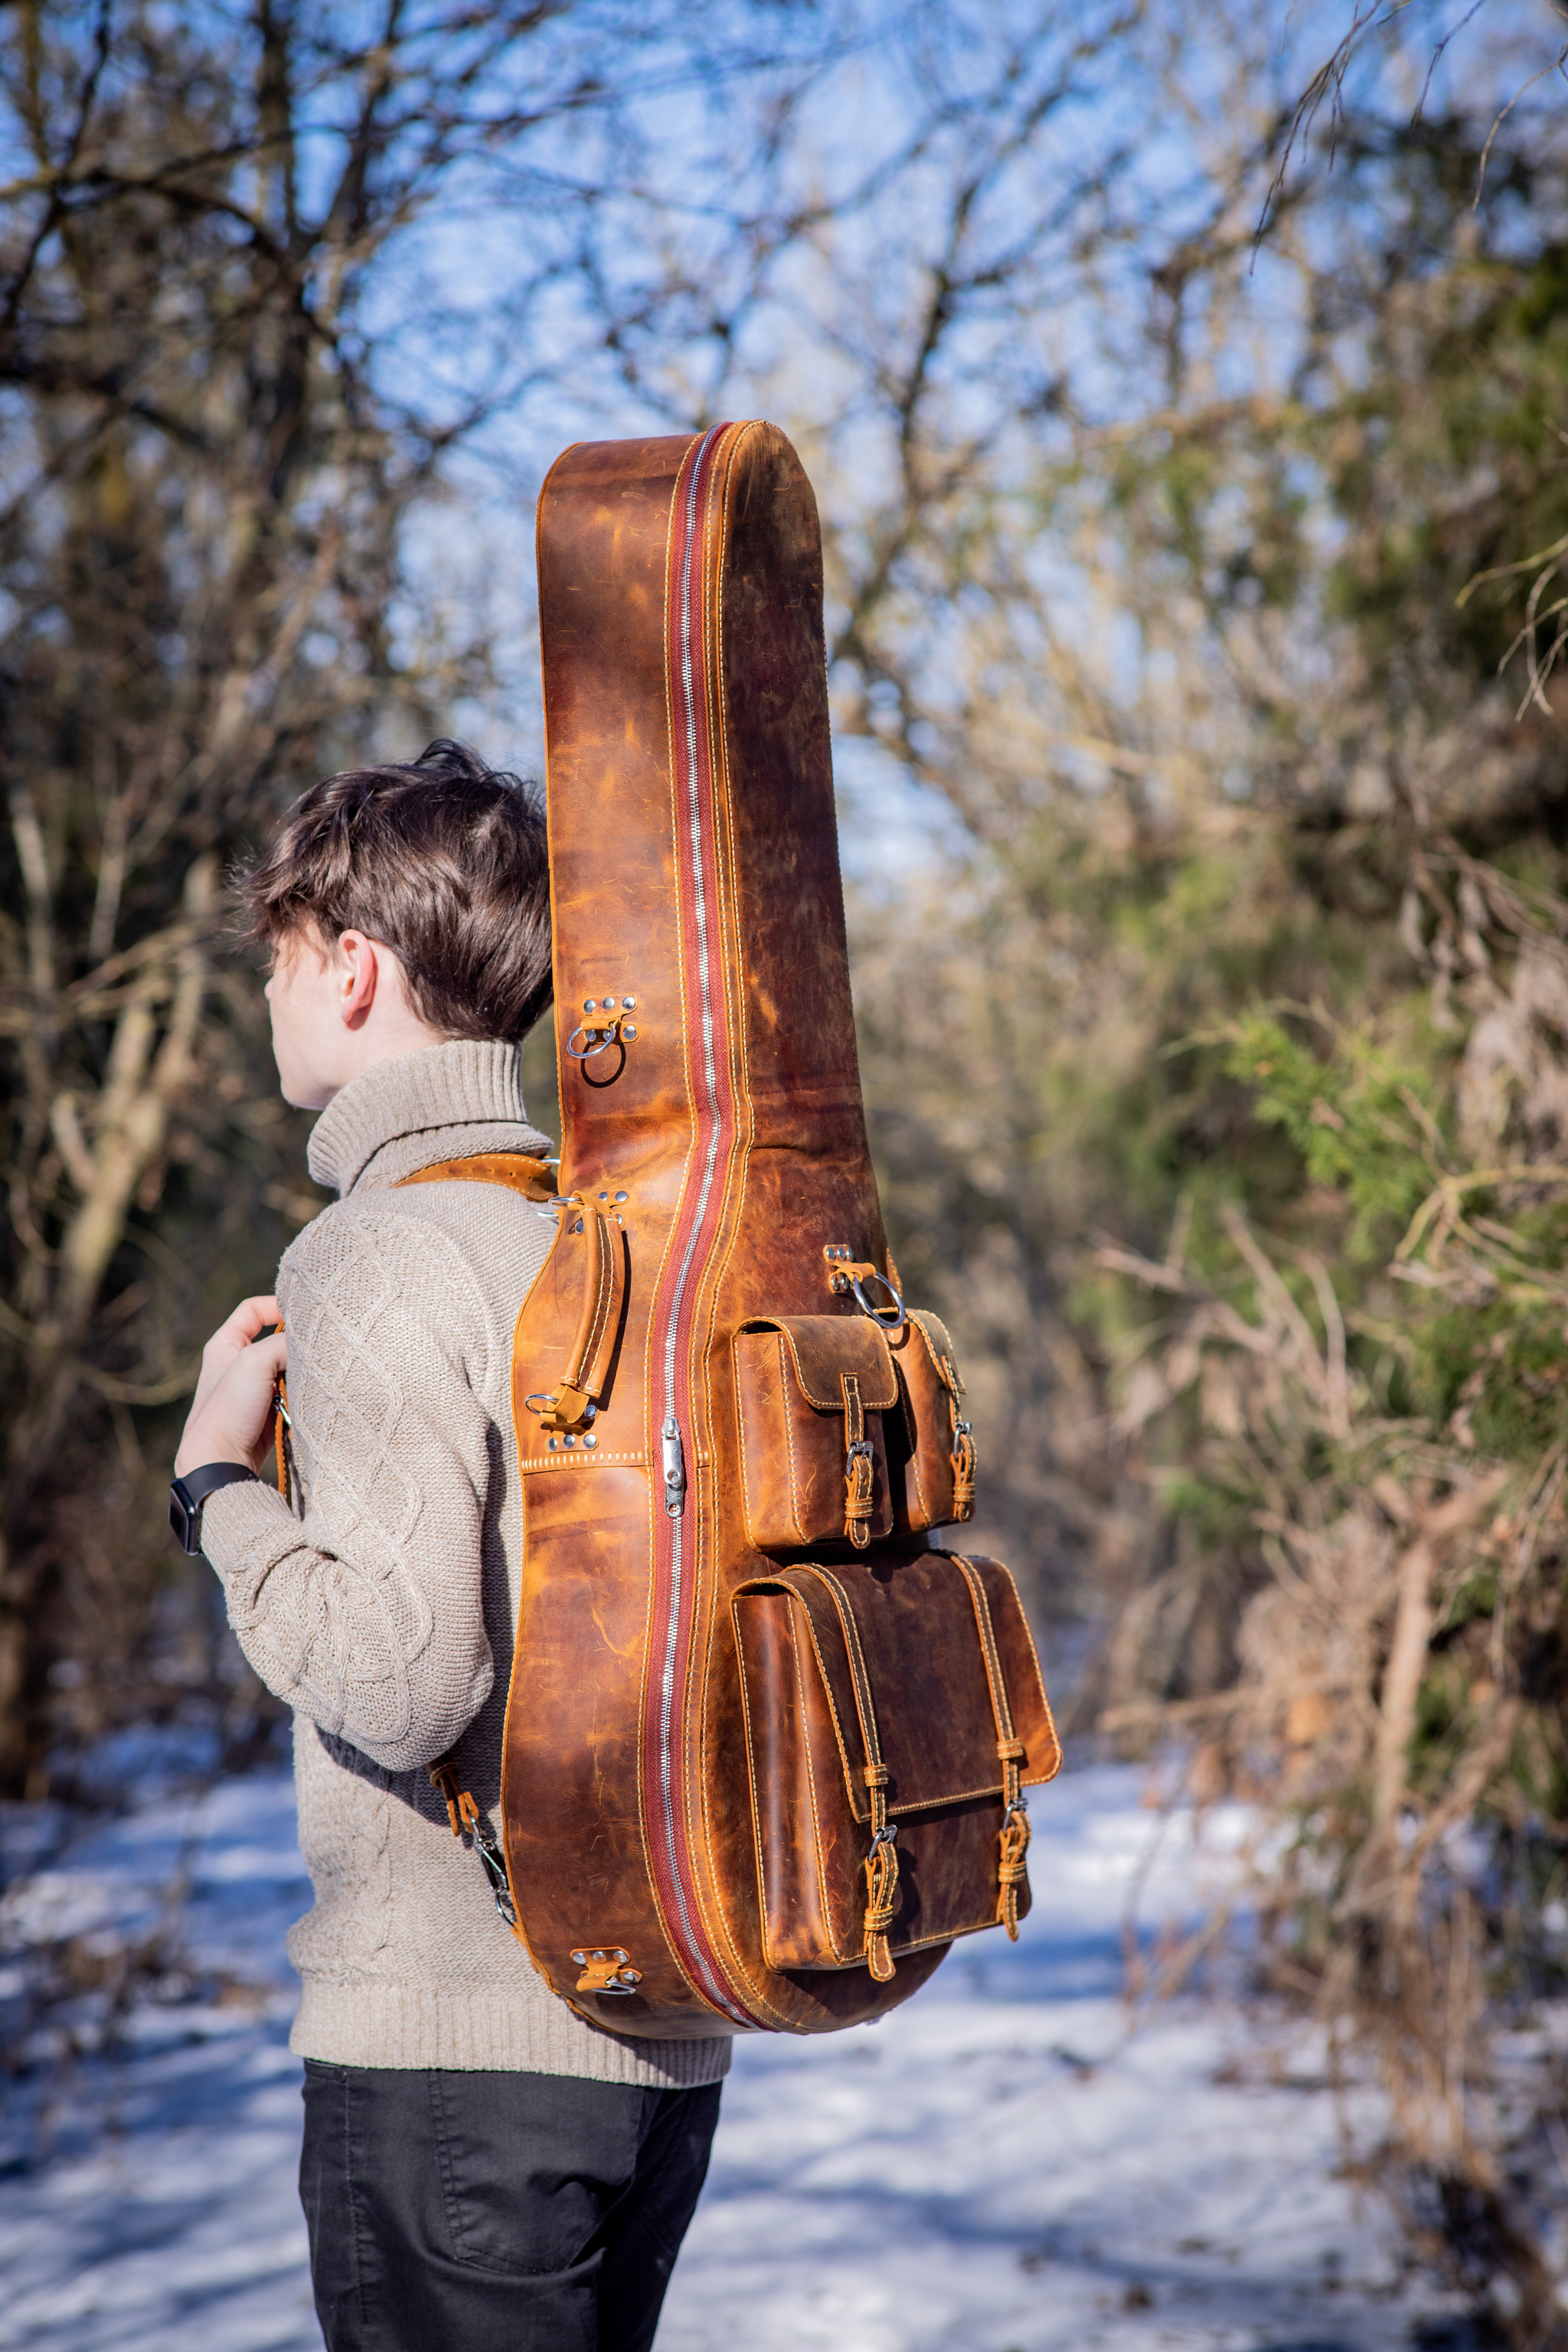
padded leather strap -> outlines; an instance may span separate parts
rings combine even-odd
[[[584,1296],[576,1333],[563,1375],[554,1391],[542,1397],[541,1424],[549,1431],[574,1431],[592,1416],[592,1410],[603,1390],[618,1327],[625,1289],[625,1253],[618,1228],[595,1205],[576,1194],[563,1202],[555,1191],[555,1172],[546,1161],[519,1153],[488,1153],[437,1163],[399,1181],[401,1186],[447,1181],[472,1181],[501,1185],[535,1202],[556,1202],[561,1209],[556,1251],[582,1237],[581,1265]]]
[[[555,1171],[543,1160],[521,1153],[485,1153],[434,1164],[399,1181],[398,1189],[412,1185],[450,1181],[476,1181],[503,1186],[537,1203],[551,1200],[555,1192]]]

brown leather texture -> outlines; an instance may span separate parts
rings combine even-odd
[[[837,1403],[804,1409],[834,1432],[839,1505],[846,1499],[844,1371],[882,1379],[886,1350],[849,1290],[831,1287],[828,1259],[889,1274],[857,1066],[833,806],[816,509],[799,459],[775,427],[752,421],[691,436],[576,446],[556,462],[540,499],[538,541],[563,1141],[558,1243],[517,1324],[513,1390],[525,1504],[522,1590],[505,1747],[501,1812],[514,1891],[528,1947],[551,1985],[605,2026],[640,2034],[706,2036],[716,2027],[823,2032],[882,2013],[930,1976],[944,1945],[918,1938],[896,1962],[878,1948],[865,1966],[774,1966],[762,1906],[752,1769],[731,1604],[742,1588],[781,1570],[752,1540],[742,1468],[738,1336],[749,1323],[774,1355],[782,1335],[795,1393],[834,1373]],[[586,1277],[573,1202],[613,1215],[624,1279],[595,1391],[571,1428],[546,1428],[539,1401],[559,1393],[582,1323]],[[630,1993],[579,1987],[582,1951],[625,1952]],[[843,1336],[805,1354],[787,1335],[838,1321]],[[844,1543],[838,1565],[847,1576],[880,1555]],[[895,1410],[852,1399],[868,1426]],[[995,1854],[995,1798],[981,1829]]]
[[[554,1171],[550,1164],[528,1154],[504,1152],[474,1154],[467,1158],[431,1164],[399,1181],[399,1187],[448,1181],[478,1181],[505,1187],[537,1203],[550,1200],[556,1189]]]
[[[886,1338],[869,1320],[839,1316],[755,1322],[738,1334],[733,1344],[742,1487],[747,1531],[756,1549],[783,1554],[842,1541],[865,1543],[892,1533],[893,1516],[883,1434],[883,1413],[900,1401]],[[865,1509],[857,1530],[853,1525],[854,1468],[851,1446],[867,1447]]]
[[[832,1566],[802,1565],[741,1587],[733,1605],[742,1674],[766,1957],[778,1969],[844,1969],[864,1964],[866,1832],[873,1816],[867,1767],[885,1766],[884,1814],[896,1830],[899,1879],[888,1940],[892,1958],[997,1924],[1004,1770],[976,1594],[957,1560],[938,1551]],[[1007,1699],[1007,1732],[1024,1745],[1018,1770],[1024,1786],[1050,1780],[1061,1758],[1030,1633],[1010,1574],[994,1560],[966,1562],[978,1581]]]
[[[903,1330],[893,1336],[891,1345],[900,1384],[900,1411],[889,1420],[894,1523],[901,1531],[921,1531],[960,1522],[973,1516],[975,1452],[963,1408],[963,1385],[946,1326],[930,1311],[911,1309]]]

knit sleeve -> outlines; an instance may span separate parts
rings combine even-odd
[[[444,1753],[472,1720],[491,1687],[493,1666],[481,1606],[481,1549],[490,1477],[500,1475],[501,1453],[472,1369],[498,1342],[471,1269],[449,1238],[423,1221],[347,1202],[325,1211],[286,1253],[278,1281],[289,1349],[289,1395],[304,1507],[300,1519],[268,1486],[231,1484],[205,1504],[203,1549],[225,1586],[231,1625],[256,1674],[281,1699],[391,1771],[417,1768]]]

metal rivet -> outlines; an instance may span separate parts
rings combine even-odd
[[[549,1450],[557,1450],[558,1442],[555,1436],[551,1436],[548,1441]]]
[[[576,1441],[574,1435],[569,1434],[564,1437],[563,1443],[565,1449],[570,1450],[574,1449]]]
[[[630,1197],[626,1190],[618,1190],[615,1194],[615,1200],[617,1204],[626,1202]]]
[[[637,1001],[636,997],[631,995],[626,995],[622,1001],[626,1010],[635,1010]]]
[[[610,1196],[606,1191],[601,1191],[598,1195],[598,1199],[602,1202],[608,1202]],[[625,1198],[624,1194],[617,1197]]]
[[[635,1039],[637,1034],[636,1024],[626,1024],[623,1027],[623,1036],[628,1040]]]
[[[616,999],[613,996],[607,996],[603,1000],[604,1009],[607,1011],[612,1011],[616,1008]]]
[[[595,1435],[588,1434],[584,1437],[583,1444],[585,1448],[595,1448],[599,1441]]]
[[[583,1010],[590,1013],[595,1010],[595,999],[584,1000]]]

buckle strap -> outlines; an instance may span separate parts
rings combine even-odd
[[[1030,1837],[1026,1801],[1022,1793],[1020,1767],[1027,1753],[1016,1733],[987,1596],[977,1569],[964,1557],[953,1553],[951,1557],[966,1582],[973,1609],[997,1736],[997,1754],[1003,1769],[1003,1818],[998,1839],[998,1885],[997,1922],[1004,1925],[1011,1940],[1017,1941],[1019,1888],[1026,1883],[1026,1856]]]
[[[900,1867],[896,1849],[897,1826],[887,1820],[887,1794],[889,1774],[882,1756],[873,1696],[857,1622],[847,1593],[832,1572],[818,1565],[812,1570],[830,1592],[841,1624],[866,1758],[862,1776],[869,1799],[871,1842],[863,1867],[868,1902],[863,1923],[863,1949],[871,1978],[881,1984],[891,1980],[896,1969],[888,1944],[895,1912]]]
[[[874,1451],[866,1433],[865,1411],[858,1375],[847,1371],[839,1375],[844,1402],[846,1452],[846,1534],[854,1548],[864,1550],[869,1542],[874,1495]]]
[[[428,1780],[445,1800],[452,1833],[459,1842],[471,1844],[482,1865],[500,1916],[511,1932],[521,1937],[505,1858],[471,1792],[460,1786],[460,1776],[450,1753],[427,1766]]]

